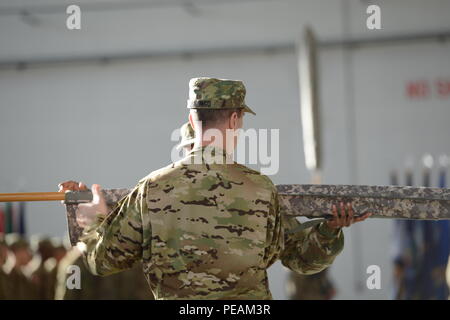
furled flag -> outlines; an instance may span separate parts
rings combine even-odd
[[[10,203],[6,203],[5,206],[5,213],[4,211],[5,219],[5,225],[4,230],[5,228],[5,234],[12,233],[13,231],[13,225],[12,208],[12,204]]]
[[[17,230],[20,235],[25,236],[26,234],[26,223],[25,218],[26,220],[25,213],[25,202],[19,202],[18,218],[19,218],[18,226],[18,230]]]
[[[5,232],[5,215],[2,207],[0,207],[0,234],[4,234]]]

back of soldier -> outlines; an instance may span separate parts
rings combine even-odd
[[[236,148],[245,113],[255,114],[244,101],[246,90],[242,81],[201,77],[190,79],[187,105],[194,138],[185,142],[192,150],[184,159],[152,173],[143,180],[109,212],[99,185],[93,184],[93,202],[78,205],[77,219],[83,222],[85,229],[80,241],[85,243],[87,264],[92,272],[99,275],[108,275],[131,268],[137,261],[142,261],[144,272],[156,299],[271,299],[266,270],[278,257],[284,265],[297,272],[307,274],[318,272],[330,265],[343,246],[342,226],[351,224],[350,214],[346,214],[342,204],[340,219],[334,206],[334,219],[290,236],[284,233],[284,228],[296,228],[299,224],[297,220],[291,219],[289,225],[283,217],[276,189],[270,179],[244,166],[234,163],[231,158]],[[86,189],[85,185],[68,181],[60,185],[60,191]]]
[[[254,299],[271,299],[270,293],[267,287],[266,269],[270,260],[265,254],[269,225],[275,217],[273,205],[274,187],[270,180],[257,172],[239,164],[223,164],[211,163],[195,164],[193,158],[202,154],[202,148],[196,148],[183,160],[149,175],[147,201],[149,215],[143,218],[143,224],[151,227],[151,256],[149,260],[144,259],[144,269],[149,276],[152,288],[159,298],[163,298]],[[215,156],[221,157],[219,148]]]

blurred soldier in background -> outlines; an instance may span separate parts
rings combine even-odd
[[[49,276],[49,273],[45,267],[46,263],[53,257],[53,253],[54,247],[50,238],[31,238],[31,245],[35,254],[34,261],[36,261],[36,265],[32,274],[31,279],[37,290],[38,299],[52,299],[52,297],[49,297],[49,291],[51,291],[51,280]]]
[[[82,248],[74,247],[66,251],[66,243],[58,239],[45,237],[35,237],[31,239],[31,245],[18,235],[11,233],[8,237],[9,251],[7,243],[0,234],[0,300],[20,300],[27,299],[50,300],[87,300],[112,299],[153,300],[153,296],[142,272],[142,264],[138,263],[135,267],[122,273],[116,274],[109,277],[101,277],[93,275],[86,267],[82,255]],[[80,270],[81,289],[67,289],[68,276],[70,276],[70,266],[78,266]],[[31,256],[34,250],[35,256]]]
[[[328,275],[327,269],[326,269],[316,274],[308,275],[302,275],[294,272],[290,272],[287,281],[287,294],[289,299],[294,300],[328,300],[332,299],[336,295],[336,291],[333,284],[329,278]]]
[[[3,268],[6,262],[8,251],[7,246],[4,240],[3,235],[0,234],[0,300],[2,300],[6,299],[6,284],[7,278]]]
[[[122,273],[116,274],[106,277],[101,277],[93,275],[86,266],[83,257],[84,246],[81,242],[78,245],[69,250],[66,256],[62,259],[57,271],[57,279],[55,297],[56,300],[95,300],[110,299],[117,300],[121,299],[138,300],[153,300],[154,298],[143,275],[142,268],[142,264],[138,263],[133,268]],[[75,266],[79,268],[80,272],[80,289],[74,288],[69,289],[67,286],[68,277],[72,274],[70,267]]]
[[[47,273],[48,282],[47,286],[45,299],[54,299],[57,280],[58,267],[62,259],[66,256],[68,248],[71,247],[69,242],[59,239],[53,239],[53,254],[51,258],[47,261],[44,267]]]
[[[79,242],[78,246],[72,248],[61,262],[58,268],[55,300],[62,300],[101,299],[125,299],[148,300],[153,300],[154,297],[142,273],[142,264],[138,263],[131,269],[121,273],[103,277],[92,275],[86,267],[82,257],[84,248],[83,244]],[[192,127],[188,121],[180,129],[181,141],[177,148],[179,149],[183,148],[185,152],[189,152],[193,147],[195,135]],[[81,290],[74,289],[68,290],[66,284],[68,277],[67,269],[72,265],[79,266],[81,273]]]
[[[88,299],[90,300],[101,299],[100,290],[100,278],[91,274],[86,267],[83,261],[82,252],[85,249],[81,246],[75,246],[70,249],[60,263],[57,269],[55,296],[55,300],[77,300]],[[76,288],[68,289],[67,285],[68,277],[70,274],[70,266],[77,266],[80,271],[80,289]]]
[[[16,234],[10,234],[5,237],[10,251],[14,254],[8,258],[14,260],[14,261],[5,262],[11,266],[6,266],[5,272],[8,278],[6,282],[6,299],[19,300],[37,299],[37,292],[36,288],[31,281],[31,275],[27,269],[27,266],[32,259],[32,253],[28,242],[20,236]]]
[[[401,300],[447,300],[449,296],[449,289],[445,276],[449,255],[449,249],[448,236],[447,232],[438,225],[439,221],[424,221],[407,220],[403,221],[395,221],[395,239],[393,252],[394,258],[394,299]]]
[[[56,282],[57,267],[60,261],[66,255],[66,248],[61,240],[57,239],[43,238],[35,240],[37,242],[35,252],[36,250],[36,257],[34,260],[38,261],[37,265],[33,268],[33,272],[31,278],[33,283],[37,289],[38,299],[49,300],[54,299]]]
[[[446,273],[446,278],[448,287],[450,288],[450,263],[448,263]],[[449,301],[450,299],[450,294],[448,297]],[[450,261],[450,256],[449,259]]]

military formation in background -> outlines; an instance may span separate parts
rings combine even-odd
[[[394,224],[394,231],[392,257],[394,273],[393,278],[393,299],[404,300],[445,300],[449,299],[450,266],[449,262],[450,248],[450,225],[449,220],[430,221],[410,220],[396,220]],[[447,176],[449,164],[449,157],[445,155],[439,157],[437,168],[434,159],[429,153],[422,157],[421,172],[414,174],[413,164],[415,159],[408,159],[405,172],[391,172],[390,181],[392,185],[404,184],[410,186],[438,187],[443,188],[448,187]],[[437,173],[437,181],[433,181],[433,166]]]
[[[328,273],[328,268],[318,273],[310,275],[304,275],[293,272],[289,272],[286,284],[286,292],[289,300],[332,300],[336,294],[336,289]]]
[[[44,237],[34,237],[29,241],[20,235],[14,233],[4,236],[0,233],[0,300],[29,300],[33,299],[40,300],[54,300],[119,299],[152,300],[153,296],[143,275],[142,266],[138,263],[131,269],[122,273],[104,277],[95,276],[90,273],[84,263],[82,248],[76,247],[70,247],[66,241]],[[79,276],[79,289],[67,285],[73,266],[78,266],[80,271]]]

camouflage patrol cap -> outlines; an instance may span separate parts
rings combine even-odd
[[[181,141],[179,145],[177,145],[177,149],[180,149],[189,145],[193,144],[195,141],[195,134],[194,130],[191,125],[190,122],[186,122],[188,123],[183,124],[181,128],[180,129]]]
[[[191,109],[244,109],[244,112],[248,112],[257,115],[245,103],[244,98],[245,100],[246,89],[242,81],[236,80],[221,79],[204,77],[199,77],[197,78],[192,78],[189,83],[189,98],[187,102],[187,107]]]

